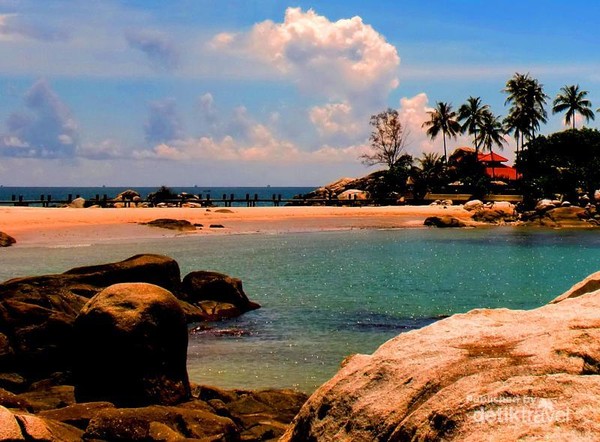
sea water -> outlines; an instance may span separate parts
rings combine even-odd
[[[359,230],[328,232],[177,237],[73,246],[68,248],[13,247],[0,251],[0,279],[64,271],[72,267],[120,260],[139,253],[158,253],[171,256],[179,262],[183,275],[194,270],[214,270],[240,278],[249,297],[263,306],[236,319],[213,324],[215,330],[190,334],[188,364],[190,378],[195,382],[231,388],[294,388],[310,392],[333,375],[345,357],[355,353],[370,353],[387,340],[401,333],[425,326],[445,316],[478,308],[530,309],[543,305],[591,273],[600,270],[600,235],[594,231],[520,229],[500,228],[446,230],[429,229]]]

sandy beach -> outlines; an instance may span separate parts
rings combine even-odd
[[[448,215],[464,220],[470,219],[470,214],[460,206],[397,206],[375,207],[244,207],[200,209],[196,208],[142,208],[96,209],[11,207],[0,207],[0,230],[16,238],[18,245],[92,243],[132,238],[170,237],[183,234],[213,234],[276,233],[348,229],[420,227],[427,216]],[[139,224],[159,218],[183,219],[204,226],[193,233],[184,233]],[[216,223],[224,228],[209,228]]]

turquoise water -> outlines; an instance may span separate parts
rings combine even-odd
[[[345,357],[353,353],[371,353],[382,343],[402,332],[427,325],[440,317],[481,307],[535,308],[549,301],[589,274],[600,270],[600,235],[593,231],[545,230],[495,228],[463,230],[410,229],[394,230],[360,230],[316,233],[206,236],[182,237],[65,248],[13,247],[0,251],[0,280],[18,276],[64,271],[71,267],[123,259],[138,253],[162,253],[177,259],[184,273],[200,269],[220,271],[243,279],[245,292],[264,307],[234,320],[216,324],[218,330],[244,330],[244,336],[220,336],[209,333],[191,334],[188,363],[192,381],[227,387],[251,388],[272,387],[292,387],[310,392],[334,374]]]

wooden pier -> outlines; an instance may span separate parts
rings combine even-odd
[[[105,194],[101,195],[97,194],[89,198],[85,198],[86,207],[95,205],[102,207],[112,207],[116,204],[121,204],[125,207],[135,207],[147,204],[153,207],[160,207],[164,204],[168,207],[181,207],[189,203],[198,204],[202,207],[253,207],[270,205],[277,207],[284,205],[354,205],[371,205],[376,203],[372,200],[355,199],[339,200],[334,198],[324,199],[317,199],[301,197],[284,199],[281,194],[273,194],[270,199],[259,198],[258,194],[245,194],[244,198],[232,194],[223,194],[221,198],[212,198],[210,194],[204,195],[185,195],[175,199],[165,199],[158,202],[156,200],[140,198],[122,198],[118,199],[110,198]],[[26,199],[21,195],[12,195],[10,200],[0,200],[0,205],[52,207],[59,207],[71,204],[74,200],[82,196],[69,194],[66,199],[56,199],[51,194],[46,195],[40,195],[39,199]],[[390,200],[387,204],[392,204],[396,201]]]

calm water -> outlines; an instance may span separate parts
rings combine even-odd
[[[191,334],[189,349],[189,372],[193,381],[228,387],[252,388],[265,387],[293,387],[310,392],[334,374],[343,358],[352,353],[370,353],[385,341],[399,333],[429,324],[439,317],[480,307],[534,308],[547,302],[589,274],[600,269],[600,235],[593,231],[543,230],[525,230],[510,228],[458,230],[411,229],[382,231],[370,230],[274,235],[244,235],[202,236],[67,248],[13,247],[0,251],[0,279],[67,270],[71,267],[123,259],[138,253],[163,253],[178,260],[184,273],[199,269],[215,270],[240,277],[249,296],[264,307],[234,320],[217,324],[218,329],[241,329],[248,334],[240,337]]]
[[[22,195],[24,200],[39,200],[41,195],[51,195],[54,201],[67,199],[70,194],[73,198],[78,195],[87,199],[92,199],[98,195],[101,199],[104,194],[109,198],[113,198],[124,190],[131,189],[135,190],[143,197],[147,197],[151,192],[155,192],[158,187],[58,187],[8,187],[0,186],[0,201],[11,201],[13,195],[17,198]],[[272,199],[272,195],[281,195],[283,199],[290,199],[297,195],[305,194],[311,191],[315,187],[215,187],[195,186],[193,187],[169,187],[177,194],[184,192],[189,194],[200,195],[205,199],[208,195],[213,199],[220,199],[225,195],[234,194],[236,199],[243,199],[248,193],[252,198],[257,194],[259,199]],[[262,205],[272,205],[267,202]]]

